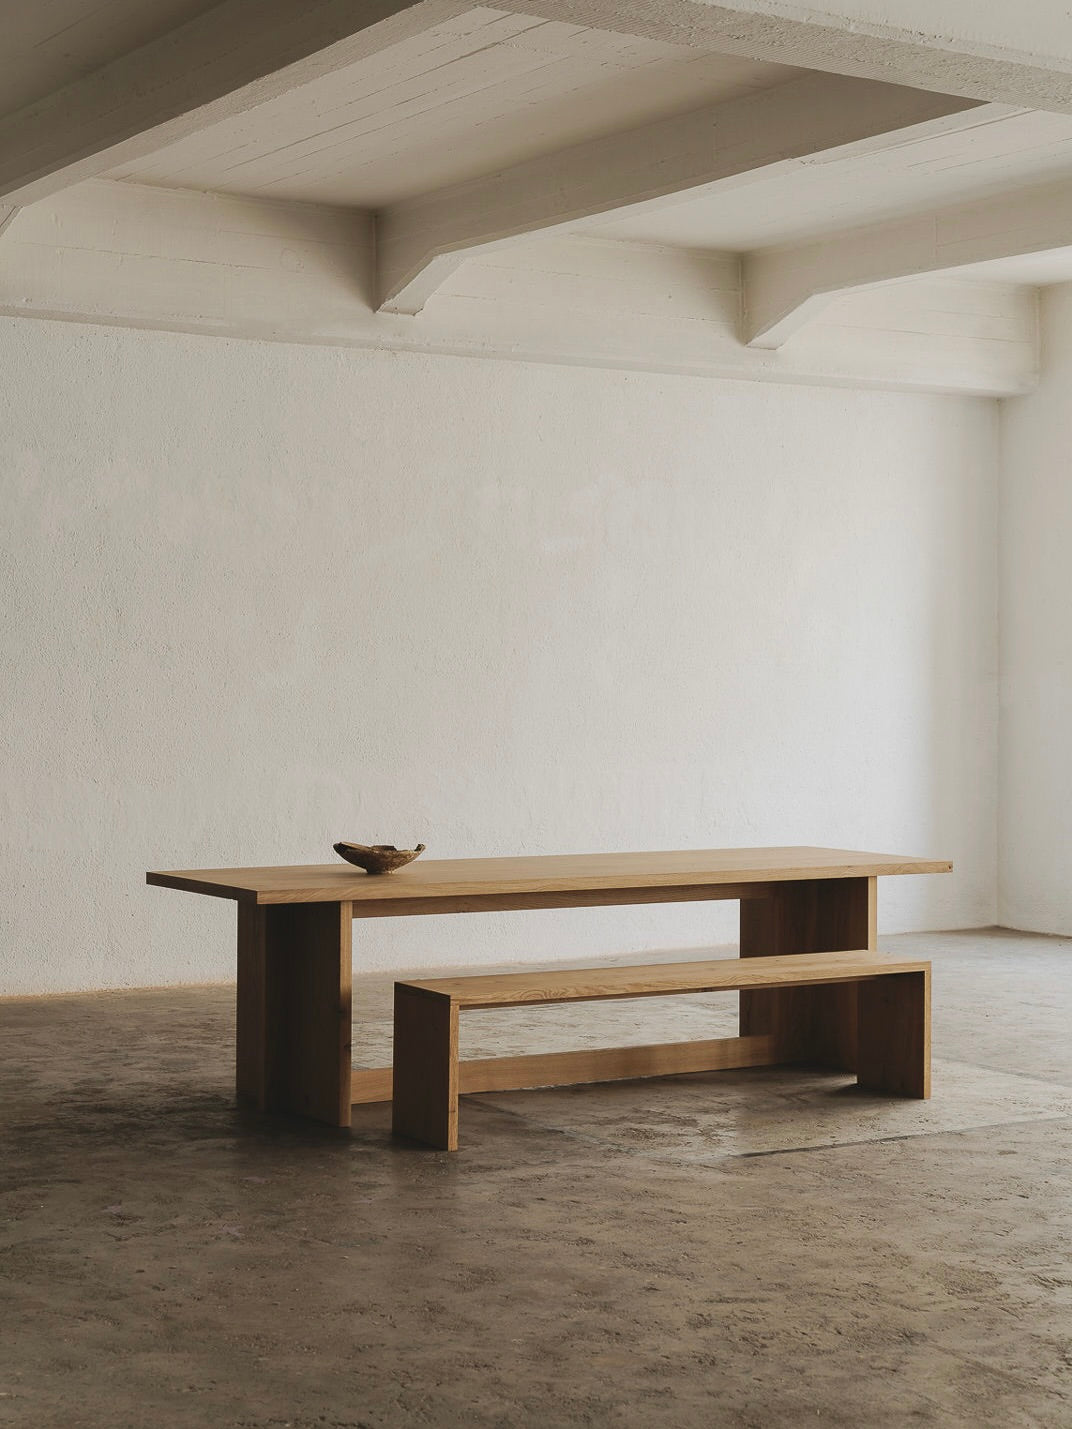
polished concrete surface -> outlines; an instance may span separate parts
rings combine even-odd
[[[839,1075],[763,1070],[464,1099],[457,1156],[391,1143],[388,1107],[357,1108],[351,1135],[239,1112],[230,1099],[233,992],[220,987],[0,1002],[0,1424],[29,1429],[218,1426],[222,1429],[378,1429],[382,1426],[589,1426],[775,1429],[781,1426],[1072,1426],[1072,941],[995,932],[885,938],[882,945],[935,958],[935,1090],[929,1105],[861,1096]],[[462,1026],[468,1055],[706,1035],[733,1028],[730,999],[676,999],[473,1015]],[[374,1065],[386,1042],[387,986],[360,983],[355,1046]]]

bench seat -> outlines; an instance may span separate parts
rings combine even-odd
[[[856,985],[857,1079],[861,1088],[921,1099],[930,1095],[930,963],[862,950],[670,963],[465,976],[395,983],[393,1121],[394,1132],[445,1150],[457,1150],[459,1092],[568,1084],[801,1061],[807,1038],[793,1020],[807,1018],[807,1001],[784,1003],[789,1010],[758,1035],[696,1042],[459,1062],[458,1022],[462,1010],[768,988],[779,989]]]

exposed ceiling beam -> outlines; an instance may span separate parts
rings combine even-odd
[[[984,5],[965,0],[929,0],[924,24],[897,23],[897,8],[882,0],[770,0],[657,0],[495,0],[496,8],[786,64],[873,79],[1026,108],[1072,113],[1072,35],[1065,5]]]
[[[981,262],[1072,246],[1072,184],[1061,182],[1004,192],[998,197],[945,207],[914,218],[858,228],[802,246],[756,251],[744,259],[746,341],[756,347],[777,348],[821,311],[837,294],[865,286],[949,270]]]
[[[834,150],[880,150],[907,129],[930,124],[938,132],[962,124],[977,102],[843,76],[810,74],[777,87],[559,150],[483,177],[392,205],[377,216],[377,235],[380,305],[386,311],[415,314],[450,272],[475,251],[529,234],[549,233],[601,212],[636,211],[676,195],[697,197],[719,186],[749,182],[760,173],[809,164]]]
[[[340,69],[472,8],[466,0],[225,0],[197,18],[37,102],[0,119],[0,203],[28,204],[129,160],[140,157],[220,119],[240,113],[312,79]]]
[[[1029,390],[1037,378],[1037,312],[1033,291],[1009,283],[926,281],[858,293],[841,301],[833,324],[817,323],[801,343],[773,353],[741,344],[739,256],[572,235],[476,257],[420,322],[373,311],[369,301],[373,240],[369,214],[333,208],[96,179],[25,209],[0,242],[0,316],[72,321],[323,345],[436,353],[770,381],[799,381],[1005,396]]]

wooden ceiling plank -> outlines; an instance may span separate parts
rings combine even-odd
[[[145,184],[180,185],[200,189],[374,208],[485,174],[552,150],[785,82],[798,71],[682,47],[529,20],[511,35],[489,25],[479,33],[480,45],[470,32],[449,46],[415,52],[411,41],[344,71],[337,71],[111,171],[111,176]],[[294,168],[278,168],[271,154],[285,146]],[[229,169],[230,155],[250,162],[241,169]],[[438,88],[440,103],[416,98]],[[400,155],[403,120],[407,152]],[[554,29],[553,42],[539,37]]]
[[[416,314],[436,287],[473,251],[535,233],[547,233],[602,212],[634,211],[676,195],[710,192],[717,185],[814,161],[816,155],[855,145],[882,147],[911,127],[942,122],[979,106],[973,101],[839,76],[806,75],[782,85],[534,158],[496,173],[387,207],[376,219],[381,311]]]
[[[38,0],[37,4],[8,0],[0,8],[0,113],[10,113],[98,69],[117,55],[138,48],[208,9],[218,0]]]
[[[601,237],[693,247],[711,246],[741,252],[811,244],[820,237],[924,213],[947,204],[976,201],[1013,185],[1018,188],[1059,181],[1072,173],[1072,118],[987,106],[963,115],[955,126],[923,126],[923,136],[886,146],[878,163],[872,153],[850,153],[831,162],[775,173],[744,188],[725,186],[702,198],[634,216],[605,215],[582,226]],[[1011,144],[1020,152],[1017,161],[1002,158]]]
[[[307,175],[318,157],[348,150],[370,136],[389,132],[458,102],[471,106],[473,100],[538,71],[556,67],[556,62],[534,52],[511,50],[503,53],[492,66],[486,56],[471,56],[472,64],[460,65],[456,79],[445,88],[418,87],[416,82],[398,89],[413,91],[408,95],[385,99],[378,105],[367,104],[365,113],[349,121],[267,152],[260,149],[242,163],[265,170],[264,188],[276,182]],[[466,123],[467,131],[477,123],[470,106]],[[227,188],[227,175],[239,165],[221,171],[222,187]],[[282,168],[272,163],[281,155],[287,155]],[[353,167],[352,162],[345,162],[344,170]]]
[[[443,27],[340,72],[314,87],[286,93],[246,114],[216,124],[168,149],[112,170],[112,176],[135,181],[227,190],[235,170],[220,164],[234,154],[253,169],[250,184],[241,183],[242,192],[261,192],[260,180],[271,181],[280,176],[272,167],[274,155],[286,152],[296,161],[289,175],[302,179],[310,176],[307,156],[345,145],[391,124],[401,105],[419,105],[422,99],[448,93],[462,99],[478,91],[478,77],[497,67],[501,83],[554,63],[541,51],[516,46],[517,39],[544,22],[511,16],[459,35]],[[282,136],[278,146],[265,145],[268,134]],[[434,34],[440,36],[435,44],[421,43]],[[449,74],[450,84],[444,89],[443,74]]]
[[[943,34],[887,19],[883,24],[847,23],[815,6],[813,0],[671,0],[497,0],[501,7],[551,19],[563,18],[625,34],[781,64],[903,85],[969,98],[1067,114],[1072,112],[1072,95],[1065,49],[1053,54],[1038,45],[1019,50],[986,41],[977,23],[959,22]],[[960,6],[963,16],[972,15],[972,6]],[[1010,7],[994,6],[998,13]]]
[[[0,119],[0,202],[27,204],[144,154],[389,47],[473,8],[466,0],[225,0],[213,9],[42,100]]]
[[[324,94],[331,95],[330,81],[316,86],[316,113],[324,116],[365,103],[376,113],[382,93],[423,73],[433,73],[448,63],[485,47],[490,26],[489,21],[480,26],[459,30],[456,23],[435,26],[341,71],[333,77],[339,96],[338,103],[324,103]],[[121,179],[167,184],[182,183],[185,177],[234,152],[244,151],[261,152],[265,130],[286,131],[295,107],[295,96],[289,89],[272,100],[185,137],[180,143],[152,153],[149,174],[144,173],[141,158],[116,167],[109,176]],[[516,22],[509,34],[522,33]]]

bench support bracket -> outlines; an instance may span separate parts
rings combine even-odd
[[[863,1090],[924,1099],[931,1096],[930,999],[930,975],[929,970],[895,975],[860,983],[858,989],[859,1044],[858,1053],[858,1085]]]
[[[451,1152],[458,1149],[459,1041],[459,1009],[449,996],[414,991],[396,983],[394,1011],[394,1064],[392,1132]]]

